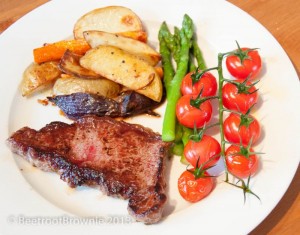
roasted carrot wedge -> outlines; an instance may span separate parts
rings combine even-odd
[[[77,54],[82,55],[91,48],[90,47],[89,45],[86,41],[82,39],[77,39],[79,40],[64,40],[49,44],[44,45],[44,46],[39,48],[35,48],[33,51],[34,59],[35,62],[39,64],[44,62],[58,60],[62,57],[66,50],[69,50]]]

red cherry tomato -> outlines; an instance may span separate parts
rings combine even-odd
[[[195,99],[197,97],[189,95],[185,95],[180,98],[177,103],[176,108],[176,115],[179,122],[181,124],[185,126],[193,129],[195,124],[197,128],[200,128],[204,126],[204,124],[210,121],[212,114],[212,106],[209,100],[206,101],[201,104],[199,108],[193,107],[190,103],[191,99]]]
[[[207,135],[203,135],[202,139],[198,142],[191,140],[188,141],[184,148],[184,155],[187,161],[194,167],[200,167],[200,164],[203,164],[207,162],[207,164],[205,164],[205,168],[211,167],[211,166],[215,165],[220,158],[221,147],[218,141],[212,137]],[[196,166],[198,160],[199,158],[198,166]],[[206,161],[211,160],[208,162]]]
[[[213,177],[209,177],[209,175],[206,171],[203,175],[207,177],[196,178],[191,172],[187,171],[184,171],[180,176],[178,180],[178,189],[181,196],[186,200],[190,202],[196,202],[202,199],[208,195],[210,194],[210,193],[213,189],[215,185],[215,181]]]
[[[252,86],[252,87],[248,89],[249,94],[243,93],[239,93],[239,90],[237,86],[231,83],[228,83],[223,86],[222,91],[222,98],[224,107],[228,109],[238,111],[245,114],[256,102],[257,104],[258,96],[258,92],[255,92],[256,90],[255,86]],[[248,81],[247,86],[249,86],[252,84]]]
[[[199,80],[194,84],[192,84],[192,78],[191,76],[196,73],[194,72],[190,72],[183,78],[181,86],[181,91],[182,95],[195,95],[197,96],[201,91],[203,88],[202,95],[203,97],[214,96],[216,93],[217,89],[217,85],[216,78],[209,72],[205,72]]]
[[[248,157],[247,157],[242,154],[240,154],[241,150],[239,146],[232,145],[226,150],[225,154],[225,158],[228,171],[232,173],[234,175],[240,178],[246,178],[250,176],[250,175],[254,175],[257,172],[259,164],[259,160],[256,154],[253,154]],[[250,148],[250,152],[254,152],[252,148]]]
[[[243,63],[238,55],[231,55],[226,58],[226,66],[230,74],[237,79],[242,79],[244,80],[249,77],[251,79],[252,79],[256,78],[261,69],[262,65],[261,58],[257,50],[248,51],[245,55],[245,51],[249,50],[249,48],[240,48],[241,52],[243,58],[244,56]],[[238,48],[237,53],[239,53],[239,49]]]
[[[248,145],[250,141],[251,140],[252,140],[252,144],[255,144],[260,136],[261,130],[260,124],[259,123],[254,117],[250,115],[246,115],[241,117],[240,115],[233,113],[232,113],[225,119],[224,124],[224,134],[227,140],[233,143],[237,143],[237,144],[241,143],[244,145]],[[241,126],[241,122],[242,120],[242,124]]]

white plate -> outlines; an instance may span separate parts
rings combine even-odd
[[[104,234],[119,232],[123,234],[163,232],[167,234],[174,232],[197,231],[209,234],[246,234],[256,227],[274,208],[287,189],[299,164],[299,155],[300,126],[298,122],[300,113],[300,97],[298,76],[284,51],[270,33],[253,19],[239,9],[224,1],[205,1],[155,0],[142,2],[131,0],[124,1],[110,0],[91,0],[87,1],[73,0],[54,0],[36,9],[17,22],[0,36],[1,66],[1,91],[0,162],[0,177],[2,181],[0,207],[0,231],[5,234],[44,234],[68,232],[74,234],[93,232]],[[40,128],[50,121],[59,120],[66,121],[55,107],[45,107],[37,103],[37,98],[43,98],[46,94],[40,94],[29,99],[21,97],[18,88],[24,70],[32,60],[32,49],[46,42],[54,42],[71,36],[73,25],[80,16],[92,9],[108,5],[121,5],[129,7],[140,16],[149,33],[149,40],[152,45],[157,47],[157,33],[161,22],[167,21],[168,25],[180,26],[184,13],[189,14],[196,24],[199,41],[208,65],[215,66],[217,62],[217,53],[229,51],[235,47],[235,39],[243,46],[258,47],[263,58],[264,67],[260,85],[261,105],[254,114],[262,122],[264,137],[255,150],[267,153],[261,156],[262,168],[257,176],[252,179],[251,188],[261,197],[261,202],[250,196],[244,205],[242,192],[222,182],[223,176],[220,176],[218,185],[211,195],[199,203],[191,205],[183,201],[177,192],[176,180],[184,168],[176,158],[171,162],[168,173],[169,192],[169,201],[165,211],[163,221],[157,225],[146,226],[141,223],[127,223],[127,202],[106,197],[96,190],[82,187],[72,191],[56,174],[46,173],[34,168],[11,153],[4,143],[6,138],[14,131],[26,125],[35,128]],[[161,130],[161,120],[141,117],[130,121],[139,122],[157,131]],[[89,221],[79,221],[79,216],[98,216]],[[108,219],[104,223],[101,218]],[[158,110],[163,113],[163,107]]]

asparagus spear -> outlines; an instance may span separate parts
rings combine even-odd
[[[178,67],[178,64],[180,59],[181,41],[180,30],[179,28],[175,26],[174,29],[174,41],[176,45],[175,50],[173,52],[173,56],[175,61]]]
[[[189,16],[185,14],[183,19],[182,28],[180,31],[180,54],[179,52],[180,57],[177,65],[177,69],[175,73],[174,77],[171,82],[169,89],[168,100],[166,109],[163,123],[162,138],[165,141],[173,141],[175,138],[176,114],[175,115],[176,104],[181,95],[180,92],[180,88],[181,82],[186,73],[188,69],[189,55],[191,41],[190,41],[194,33],[194,29],[192,20]]]
[[[164,69],[164,79],[163,79],[166,90],[167,96],[168,96],[170,88],[170,85],[175,73],[174,70],[171,59],[171,53],[168,47],[164,36],[167,29],[168,31],[168,29],[165,23],[163,23],[159,31],[158,38],[159,38],[160,48],[160,52],[162,59],[162,65]]]
[[[190,53],[189,57],[190,55],[189,64],[189,72],[193,72],[196,71],[197,68],[195,64],[194,63],[194,57],[192,53]]]
[[[192,44],[192,52],[197,61],[198,67],[201,71],[202,70],[206,69],[206,65],[201,51],[198,45],[196,37],[193,37]]]
[[[176,26],[174,29],[174,35],[172,35],[168,28],[167,24],[164,22],[163,22],[160,28],[159,35],[159,39],[165,41],[167,47],[171,53],[177,64],[178,64],[179,59],[180,55],[179,56],[180,50],[180,38],[179,31],[180,31]]]

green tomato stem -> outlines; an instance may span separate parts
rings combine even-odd
[[[219,114],[219,125],[221,140],[221,152],[220,154],[222,159],[224,163],[225,169],[225,173],[226,177],[225,182],[228,182],[228,171],[226,162],[225,157],[225,145],[226,143],[224,135],[223,119],[223,115],[224,109],[223,110],[222,92],[222,88],[225,80],[224,79],[223,72],[222,63],[224,56],[224,54],[220,53],[218,55],[218,67],[217,72],[218,70],[219,84],[218,92],[219,102],[219,110],[218,108]]]

